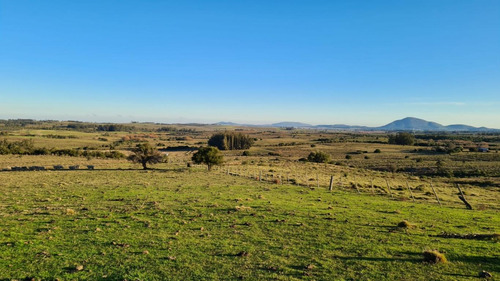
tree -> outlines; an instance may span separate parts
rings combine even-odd
[[[146,164],[155,164],[160,163],[165,161],[166,157],[161,154],[161,153],[148,143],[140,143],[132,150],[133,154],[128,157],[128,160],[133,162],[142,164],[143,169],[148,169]]]
[[[408,145],[413,145],[415,141],[415,137],[411,134],[407,132],[401,132],[394,135],[390,135],[389,138],[389,144]]]
[[[221,164],[223,161],[223,156],[220,152],[218,148],[208,146],[210,147],[202,147],[192,156],[192,160],[197,164],[205,164],[208,166],[208,170],[211,170],[212,166]]]

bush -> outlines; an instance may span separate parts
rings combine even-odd
[[[329,162],[330,160],[330,156],[327,154],[323,152],[312,152],[308,155],[307,159],[309,162],[324,163]]]
[[[352,159],[352,156],[351,155],[347,155],[346,154],[345,159]]]
[[[250,156],[251,154],[248,150],[244,150],[246,151],[243,151],[242,156]]]
[[[374,150],[374,153],[381,153],[381,150],[377,148],[377,149]]]

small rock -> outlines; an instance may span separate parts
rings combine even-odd
[[[479,272],[479,277],[482,278],[492,278],[492,274],[488,272],[483,270],[484,271]]]
[[[84,268],[84,266],[82,265],[77,265],[75,268],[76,271],[82,271]]]

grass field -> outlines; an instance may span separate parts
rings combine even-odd
[[[177,170],[148,171],[132,170],[6,172],[0,173],[2,199],[0,209],[0,276],[6,280],[30,278],[45,280],[157,280],[260,279],[295,280],[475,280],[482,269],[496,276],[500,273],[500,246],[498,237],[484,240],[437,237],[444,232],[458,234],[493,234],[499,232],[500,218],[497,210],[469,211],[460,206],[439,207],[435,204],[394,200],[382,195],[359,194],[336,187],[333,192],[299,186],[269,184],[244,178],[206,172],[201,169]],[[437,249],[446,255],[449,263],[433,265],[423,262],[422,252],[427,249]],[[404,228],[396,226],[403,220],[409,221],[414,227]]]
[[[59,156],[51,155],[0,155],[0,280],[304,280],[477,280],[482,270],[490,272],[494,280],[500,277],[500,143],[496,135],[448,135],[445,140],[430,140],[415,146],[387,145],[387,133],[352,133],[209,126],[169,126],[150,124],[130,124],[123,127],[127,131],[105,132],[95,131],[96,124],[42,122],[20,127],[1,127],[0,140],[11,142],[31,140],[36,148],[100,151],[118,151],[126,156],[137,143],[146,141],[168,154],[168,162],[155,165],[153,170],[140,170],[141,166],[120,158]],[[192,149],[206,143],[211,134],[225,130],[238,130],[256,139],[255,145],[243,156],[242,150],[224,151],[224,164],[208,172],[205,166],[191,165]],[[422,261],[425,250],[438,250],[446,256],[448,263],[434,264]],[[298,161],[314,151],[326,152],[332,159],[328,164]],[[468,211],[458,197],[457,183],[474,209]],[[435,147],[452,147],[458,145],[464,147],[460,152],[446,153],[436,152]],[[12,171],[11,167],[45,166],[46,171]],[[482,145],[492,148],[488,153],[474,152],[467,148]],[[70,165],[80,165],[81,170],[66,170]],[[68,124],[78,125],[81,130],[67,129]],[[65,170],[54,170],[53,165],[64,165]],[[331,175],[334,179],[332,191],[328,191]],[[87,165],[95,166],[95,170],[86,170]]]

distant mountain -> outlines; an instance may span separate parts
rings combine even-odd
[[[314,127],[314,126],[309,124],[298,122],[279,122],[281,123],[275,123],[270,125],[273,127],[288,127],[301,128],[310,127]]]
[[[231,122],[221,122],[215,123],[215,125],[238,126],[261,127],[293,128],[306,128],[322,130],[356,131],[423,131],[446,132],[460,131],[463,132],[500,132],[500,129],[492,129],[484,127],[476,127],[460,124],[456,124],[445,126],[435,122],[432,122],[417,118],[412,117],[408,117],[403,119],[394,121],[383,126],[378,127],[354,126],[341,124],[329,125],[314,125],[298,122],[281,122],[268,125],[259,125],[239,124]]]
[[[434,122],[430,122],[425,120],[412,117],[408,117],[403,119],[394,121],[384,126],[378,127],[379,130],[388,131],[405,131],[409,130],[424,131],[445,131],[446,127],[440,124]]]
[[[497,131],[496,129],[492,129],[484,127],[475,127],[467,125],[459,124],[454,124],[456,125],[452,125],[446,126],[446,127],[448,131]]]
[[[342,130],[372,130],[372,128],[371,127],[363,126],[355,126],[340,124],[337,124],[333,125],[318,125],[313,127],[319,129]]]
[[[378,127],[374,129],[386,131],[463,131],[467,132],[488,131],[499,131],[495,129],[491,129],[484,127],[475,127],[467,125],[459,124],[444,126],[438,123],[412,117],[408,117],[403,119],[394,121],[384,126]]]
[[[214,125],[229,126],[237,126],[242,125],[237,123],[231,122],[227,122],[221,121],[223,122],[219,122],[212,124]]]

